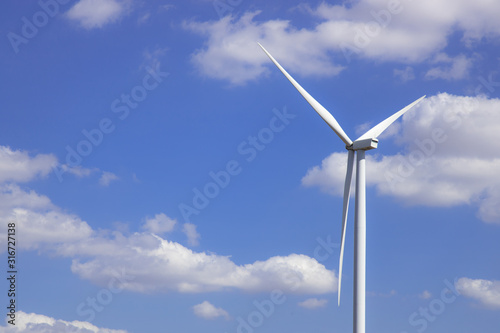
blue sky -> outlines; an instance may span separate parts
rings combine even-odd
[[[43,0],[1,3],[1,48],[0,203],[2,265],[7,272],[7,224],[16,223],[17,277],[17,326],[2,322],[1,332],[239,332],[344,332],[352,330],[353,216],[349,217],[340,308],[337,304],[338,262],[346,152],[342,143],[272,64],[255,42],[260,41],[301,84],[334,115],[351,139],[424,94],[428,97],[380,136],[379,149],[367,153],[367,331],[372,332],[497,332],[500,307],[500,272],[498,259],[500,230],[500,142],[499,3],[493,0],[471,1],[434,0],[412,1],[232,1]]]

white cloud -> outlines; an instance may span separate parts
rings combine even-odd
[[[92,174],[101,171],[97,168],[86,168],[79,166],[71,167],[66,164],[59,164],[57,163],[53,165],[53,171],[55,175],[61,183],[64,179],[63,176],[65,173],[69,173],[79,178],[88,177]]]
[[[24,241],[19,243],[18,247],[22,249],[39,249],[47,247],[51,249],[54,245],[68,242],[72,242],[86,239],[92,235],[92,230],[87,223],[81,220],[76,216],[63,212],[51,203],[50,199],[33,191],[28,191],[22,190],[18,185],[11,184],[0,186],[0,221],[2,225],[15,221],[18,234]],[[1,232],[0,244],[5,244],[5,230]],[[2,252],[6,249],[2,246],[0,252]]]
[[[17,226],[19,236],[23,239],[19,246],[20,248],[29,249],[37,249],[45,247],[52,248],[57,244],[78,241],[90,237],[93,231],[86,222],[80,220],[78,217],[61,212],[56,209],[45,212],[37,212],[21,208],[14,208],[6,220],[15,222]]]
[[[444,63],[445,66],[431,68],[426,74],[425,77],[429,79],[459,80],[468,77],[470,69],[472,65],[472,60],[463,55],[456,56],[455,58],[451,58],[445,54],[441,53],[436,56],[435,63]]]
[[[0,183],[9,181],[20,182],[26,182],[34,179],[38,177],[43,177],[49,174],[52,170],[52,166],[57,165],[57,160],[55,156],[51,154],[38,154],[32,157],[25,151],[15,150],[5,146],[0,146]]]
[[[193,251],[178,243],[166,240],[152,234],[137,233],[127,237],[115,232],[113,238],[92,238],[85,241],[68,243],[58,247],[58,254],[75,258],[71,268],[75,274],[96,284],[104,286],[115,276],[117,271],[126,270],[126,274],[133,278],[123,285],[123,289],[139,292],[165,292],[171,290],[190,293],[238,289],[249,292],[269,291],[279,289],[285,292],[317,294],[327,293],[336,291],[336,278],[333,271],[328,270],[314,259],[304,255],[275,256],[266,260],[238,266],[226,256]]]
[[[0,326],[0,332],[7,333],[15,333],[19,332],[28,333],[40,333],[44,332],[59,333],[71,332],[78,333],[126,333],[128,331],[103,328],[100,328],[88,322],[76,321],[70,322],[38,314],[19,311],[17,313],[16,324],[15,326],[8,324],[5,326]]]
[[[113,173],[104,171],[99,179],[99,185],[107,187],[113,181],[120,180],[118,179],[120,178]]]
[[[53,155],[41,154],[30,157],[27,152],[13,150],[8,147],[0,146],[0,223],[3,225],[15,221],[18,232],[24,240],[18,246],[22,249],[38,249],[46,247],[51,247],[55,244],[76,241],[90,237],[93,231],[87,224],[75,216],[64,212],[51,203],[50,198],[37,194],[34,190],[23,189],[18,185],[13,183],[25,182],[47,175],[57,163],[57,159]],[[6,239],[4,229],[0,233],[0,252],[6,251],[4,245]]]
[[[152,233],[161,234],[172,231],[177,223],[175,219],[170,218],[163,213],[155,214],[154,218],[147,218],[144,223],[143,228],[144,229]]]
[[[199,245],[199,238],[201,237],[199,233],[196,231],[197,226],[191,223],[184,223],[182,231],[186,234],[188,240],[188,244],[192,246],[196,246]]]
[[[49,198],[43,195],[39,195],[34,191],[26,191],[21,189],[18,185],[11,184],[0,185],[0,217],[6,219],[11,214],[13,209],[23,208],[33,210],[44,210],[54,208]]]
[[[420,295],[419,293],[419,298],[424,299],[430,299],[432,297],[432,293],[427,290],[424,290]]]
[[[96,168],[89,169],[91,168],[84,168],[80,166],[73,167],[69,167],[69,166],[64,164],[60,166],[62,172],[68,172],[80,178],[90,176],[93,172],[97,172],[100,170]]]
[[[99,185],[107,187],[112,181],[119,180],[119,177],[112,173],[106,171],[102,171],[97,168],[86,168],[79,166],[71,167],[66,164],[59,164],[55,163],[53,167],[54,173],[58,180],[62,182],[64,180],[63,175],[67,173],[71,174],[79,178],[88,177],[92,175],[92,174],[101,173],[98,181]]]
[[[237,265],[226,256],[202,252],[196,252],[178,243],[164,239],[156,234],[173,230],[175,221],[162,214],[146,219],[143,228],[147,231],[124,235],[118,231],[102,230],[94,230],[76,215],[64,211],[52,203],[49,198],[34,191],[25,189],[14,183],[0,183],[0,223],[4,225],[15,220],[17,232],[23,240],[19,245],[19,249],[29,249],[73,259],[71,270],[82,278],[98,285],[106,286],[112,278],[116,278],[116,272],[124,272],[131,278],[122,284],[123,289],[139,292],[164,292],[173,290],[183,292],[223,291],[237,289],[249,292],[269,291],[279,289],[285,292],[320,294],[336,291],[336,275],[314,259],[305,255],[293,254],[286,256],[278,256],[244,265]],[[49,172],[57,159],[49,155],[38,155],[30,158],[26,153],[0,147],[0,163],[4,171],[4,181],[27,181]],[[187,236],[189,244],[196,244],[200,236],[193,224],[184,224],[183,231]],[[5,229],[0,234],[0,251],[6,251]]]
[[[497,38],[500,34],[500,22],[495,14],[500,11],[500,3],[495,0],[467,1],[441,0],[401,1],[399,7],[389,9],[387,0],[360,0],[348,7],[323,3],[316,8],[308,10],[310,15],[318,20],[314,28],[295,28],[290,21],[277,19],[265,21],[257,21],[258,12],[246,13],[239,17],[227,16],[218,21],[185,23],[185,28],[205,36],[208,40],[203,48],[194,53],[192,60],[202,75],[229,81],[234,84],[241,84],[266,74],[269,61],[258,47],[255,41],[260,41],[284,66],[293,72],[305,75],[330,76],[338,74],[351,59],[357,57],[379,61],[394,61],[402,63],[413,63],[431,60],[437,54],[442,52],[447,45],[449,36],[458,31],[462,32],[464,45],[469,47],[476,41],[491,37]],[[465,58],[457,57],[451,64],[451,69],[430,72],[435,77],[464,77],[470,64]]]
[[[209,302],[205,301],[201,303],[194,306],[193,307],[193,311],[196,316],[206,319],[210,320],[215,319],[219,317],[223,317],[227,319],[230,319],[229,314],[225,310],[221,308],[217,308]]]
[[[323,307],[328,303],[328,300],[324,299],[310,298],[306,300],[297,304],[300,306],[309,309],[313,309]]]
[[[400,134],[395,138],[404,147],[401,153],[388,156],[380,156],[375,153],[367,154],[367,184],[375,187],[380,194],[393,196],[407,204],[446,207],[465,204],[479,205],[478,217],[485,222],[500,223],[500,208],[497,204],[500,200],[500,179],[497,174],[500,167],[500,159],[490,152],[500,151],[500,100],[483,97],[468,97],[456,96],[443,93],[426,99],[403,117]],[[319,186],[323,191],[337,195],[342,195],[346,164],[346,153],[334,153],[322,161],[321,166],[312,167],[302,179],[302,184],[306,186]],[[384,145],[382,140],[378,146]]]
[[[283,65],[294,69],[301,74],[318,75],[337,75],[343,67],[331,63],[321,44],[311,42],[311,33],[294,29],[287,21],[274,20],[263,23],[257,23],[254,19],[258,12],[244,14],[240,19],[227,16],[216,22],[209,22],[201,23],[195,22],[185,23],[185,28],[207,36],[208,40],[205,48],[196,52],[192,57],[192,61],[202,74],[210,77],[227,80],[234,84],[241,84],[254,79],[268,72],[267,64],[269,60],[255,42],[261,41],[264,46],[268,46],[270,51]]]
[[[302,185],[307,186],[318,186],[322,191],[340,196],[343,195],[343,187],[339,185],[344,183],[346,171],[347,155],[346,153],[332,153],[331,155],[323,160],[320,166],[315,166],[309,169],[306,174],[302,179]],[[371,162],[369,166],[371,167]]]
[[[0,220],[4,226],[9,221],[15,221],[18,233],[23,240],[19,245],[19,249],[35,249],[73,259],[71,268],[74,273],[95,284],[105,286],[120,271],[126,269],[127,274],[134,278],[123,285],[124,289],[139,292],[163,292],[171,290],[182,292],[198,292],[233,289],[238,289],[250,292],[268,291],[276,289],[290,292],[320,294],[335,291],[336,279],[334,272],[328,270],[314,259],[307,256],[294,254],[287,256],[279,256],[245,265],[237,265],[226,256],[193,251],[176,242],[169,241],[150,233],[135,233],[127,237],[117,231],[93,230],[87,223],[76,216],[63,212],[46,197],[32,191],[27,192],[12,184],[3,186],[0,196]],[[146,221],[145,227],[150,231],[164,231],[172,227],[173,222],[162,213]],[[0,236],[1,251],[5,251],[5,233]]]
[[[150,233],[150,231],[169,231],[174,223],[165,214],[158,214],[152,219],[146,220],[145,227],[149,232],[137,233],[127,236],[117,231],[94,230],[77,216],[64,212],[52,203],[50,199],[33,191],[27,191],[14,184],[5,184],[0,187],[0,221],[2,225],[15,220],[18,235],[24,240],[19,245],[19,249],[34,249],[55,255],[73,259],[71,269],[75,274],[97,285],[105,286],[120,272],[124,270],[131,279],[122,284],[123,289],[139,292],[164,292],[172,290],[184,292],[220,291],[238,289],[249,292],[270,291],[274,289],[297,293],[320,294],[336,291],[336,277],[333,271],[328,270],[314,259],[304,255],[292,254],[288,256],[278,256],[244,265],[237,265],[226,256],[193,251],[178,243],[169,241]],[[5,230],[0,235],[0,251],[6,251]],[[197,235],[196,230],[192,228],[191,232]]]
[[[72,20],[77,21],[80,25],[86,29],[100,28],[107,24],[112,23],[116,21],[126,14],[130,7],[130,0],[80,0],[66,13],[67,17]]]
[[[484,305],[488,307],[500,309],[500,281],[492,281],[480,279],[472,279],[463,277],[459,279],[456,283],[456,287],[459,292],[463,295],[477,300]]]

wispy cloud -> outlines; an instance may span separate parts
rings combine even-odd
[[[387,293],[378,292],[368,291],[366,294],[369,296],[376,297],[380,297],[387,298],[395,296],[397,293],[398,292],[394,289]]]
[[[70,19],[76,22],[86,29],[100,28],[110,23],[116,22],[126,14],[130,8],[131,2],[130,0],[79,0],[65,15]]]
[[[119,177],[113,173],[105,171],[104,171],[99,179],[99,185],[107,187],[113,181],[119,180]]]
[[[187,237],[188,241],[188,245],[195,246],[199,245],[200,234],[196,231],[197,226],[191,223],[184,223],[182,231],[184,232]]]
[[[147,67],[155,68],[159,68],[161,64],[161,60],[168,50],[168,49],[169,48],[156,46],[157,47],[155,47],[151,49],[146,49],[143,53],[143,61],[140,67],[141,70]]]
[[[463,79],[468,77],[470,68],[472,67],[472,60],[463,55],[455,56],[457,57],[452,58],[445,54],[441,53],[438,54],[433,62],[439,64],[443,64],[439,66],[431,68],[426,74],[425,77],[428,79],[442,79],[450,81]]]
[[[97,172],[100,170],[96,168],[86,168],[79,166],[71,167],[65,164],[64,164],[60,166],[61,173],[62,172],[66,173],[67,172],[77,177],[81,178],[90,176],[92,173]]]
[[[424,299],[430,299],[432,297],[432,293],[427,290],[424,290],[420,295],[419,293],[419,298]]]
[[[151,16],[152,15],[148,12],[143,14],[137,19],[137,22],[139,25],[144,24],[148,21]]]
[[[106,187],[113,181],[119,180],[118,176],[111,172],[106,171],[102,171],[97,168],[85,168],[81,166],[75,166],[71,167],[66,164],[60,164],[56,162],[52,165],[52,168],[56,177],[60,178],[63,174],[68,173],[78,178],[90,177],[94,174],[101,174],[98,180],[99,185]]]
[[[394,69],[393,71],[393,75],[397,78],[398,78],[403,82],[405,82],[410,81],[415,79],[415,76],[413,68],[409,66],[407,66],[403,69]]]
[[[300,306],[309,309],[314,309],[322,307],[325,307],[328,302],[328,300],[324,299],[310,298],[306,300],[297,304]]]

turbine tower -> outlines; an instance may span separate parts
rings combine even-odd
[[[348,151],[347,169],[344,188],[342,222],[341,241],[339,265],[338,294],[338,305],[340,305],[340,296],[343,259],[348,208],[355,152],[357,156],[356,168],[355,210],[354,241],[354,270],[353,333],[365,333],[365,303],[366,269],[366,196],[365,192],[366,186],[365,152],[372,149],[376,149],[378,144],[378,136],[395,121],[423,99],[425,95],[415,101],[378,124],[354,141],[349,138],[333,116],[290,76],[287,72],[260,43],[258,43],[265,53],[313,108],[345,144]]]

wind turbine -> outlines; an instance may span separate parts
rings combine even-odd
[[[356,173],[355,208],[354,243],[354,272],[353,333],[365,333],[365,308],[366,264],[366,186],[365,151],[377,148],[379,135],[396,120],[422,100],[425,95],[415,101],[378,124],[354,141],[349,138],[333,116],[290,76],[287,72],[262,45],[258,43],[265,53],[320,116],[340,138],[345,144],[348,151],[347,169],[344,188],[342,222],[341,240],[339,266],[338,293],[338,303],[340,307],[340,296],[342,272],[347,216],[351,185],[355,152],[357,156]]]

